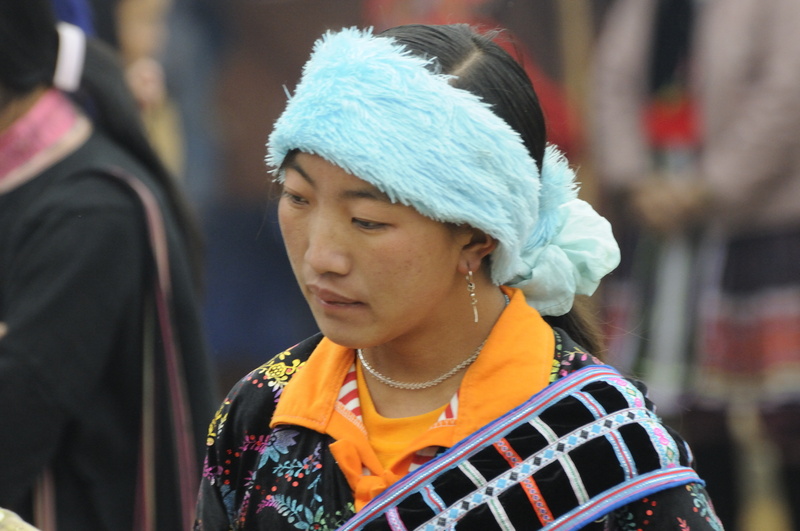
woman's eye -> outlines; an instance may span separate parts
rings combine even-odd
[[[372,230],[382,228],[386,226],[386,223],[375,222],[357,218],[353,218],[353,223],[359,227],[365,229]]]
[[[286,190],[282,190],[282,197],[292,203],[300,205],[308,203],[304,198],[303,198]]]

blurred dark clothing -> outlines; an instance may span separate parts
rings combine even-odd
[[[8,427],[0,432],[0,506],[9,507],[31,522],[30,501],[35,480],[48,467],[54,476],[59,529],[119,530],[132,527],[142,424],[143,317],[146,306],[151,306],[154,272],[142,207],[133,192],[101,173],[105,167],[119,167],[141,179],[158,199],[165,219],[171,261],[173,326],[183,355],[183,366],[199,467],[206,427],[214,411],[216,396],[197,308],[197,300],[184,245],[161,188],[141,165],[106,137],[96,132],[83,147],[27,182],[0,195],[0,320],[8,324],[8,333],[0,342],[0,416]],[[159,529],[180,529],[178,493],[182,486],[175,482],[171,419],[166,394],[165,367],[159,363],[161,346],[158,334],[151,345],[157,360],[156,402],[157,450],[155,457]]]

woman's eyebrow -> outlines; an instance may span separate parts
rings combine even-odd
[[[286,164],[286,169],[291,169],[295,171],[300,174],[302,178],[308,182],[308,183],[313,185],[314,183],[313,179],[309,176],[301,166],[294,159]]]
[[[343,199],[369,199],[371,200],[389,203],[393,203],[390,199],[388,195],[371,186],[362,188],[354,189],[344,191],[340,194]]]
[[[388,195],[369,184],[365,183],[365,187],[345,190],[340,193],[341,199],[368,199],[393,204],[394,202],[390,199]],[[315,185],[315,181],[294,159],[286,164],[287,169],[291,169],[297,172],[305,180],[311,185]]]

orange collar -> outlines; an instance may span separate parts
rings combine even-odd
[[[402,460],[391,470],[384,470],[368,441],[364,427],[358,418],[339,403],[338,396],[345,378],[354,361],[354,351],[323,338],[309,358],[303,370],[298,372],[285,387],[270,425],[286,424],[303,426],[332,436],[336,441],[330,447],[356,495],[356,507],[360,508],[375,495],[408,471],[412,454],[423,448],[434,446],[449,447],[525,401],[548,384],[555,343],[552,330],[533,308],[528,306],[521,291],[503,287],[511,300],[493,328],[479,357],[467,370],[458,393],[458,409],[455,421],[437,423],[417,440],[409,450],[409,459]],[[370,475],[364,475],[364,469],[369,470]]]

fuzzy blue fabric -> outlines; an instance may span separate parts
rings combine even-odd
[[[493,256],[492,277],[498,284],[524,272],[517,260],[517,252],[537,222],[539,181],[537,167],[516,133],[474,94],[452,87],[448,82],[450,76],[431,74],[424,60],[408,53],[388,38],[373,37],[367,30],[347,29],[335,34],[328,34],[316,43],[311,59],[305,66],[302,79],[270,136],[267,163],[278,168],[288,152],[293,149],[316,154],[377,187],[395,201],[411,206],[424,215],[439,221],[468,224],[495,237],[501,243]]]
[[[492,256],[491,277],[496,284],[530,283],[541,251],[555,239],[566,221],[563,206],[577,199],[575,176],[563,156],[550,145],[541,181],[536,164],[517,133],[476,95],[450,85],[451,76],[430,72],[430,60],[413,55],[390,38],[373,36],[371,31],[352,28],[325,35],[316,43],[301,80],[269,137],[266,161],[281,181],[280,167],[288,153],[295,149],[319,156],[377,187],[393,201],[404,204],[435,220],[468,225],[486,232],[499,242]],[[574,293],[568,294],[568,311]]]

